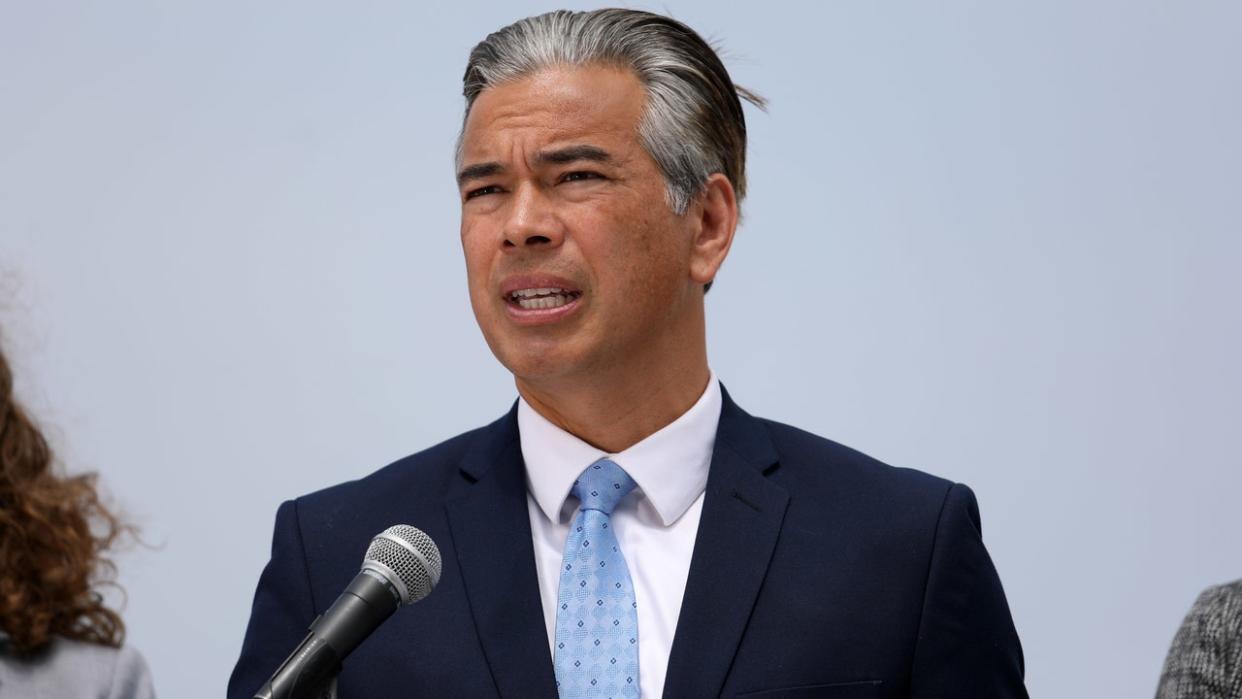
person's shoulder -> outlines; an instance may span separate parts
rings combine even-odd
[[[6,658],[7,688],[16,691],[22,687],[38,696],[93,696],[150,699],[154,694],[149,668],[143,656],[131,645],[127,644],[117,647],[58,637],[42,652],[30,657],[18,659]]]
[[[1209,587],[1201,594],[1201,599],[1207,601],[1211,604],[1222,606],[1227,606],[1242,605],[1242,579],[1235,581]]]
[[[451,481],[457,479],[459,467],[471,452],[482,447],[507,432],[505,423],[512,420],[512,414],[507,414],[492,423],[467,431],[420,451],[399,459],[363,477],[341,483],[303,495],[295,499],[300,509],[316,509],[358,506],[372,500],[378,495],[398,492],[411,494],[438,495],[443,493]]]
[[[1213,625],[1221,629],[1232,629],[1234,634],[1242,634],[1242,579],[1228,583],[1209,587],[1201,593],[1195,603],[1191,615],[1213,620]]]
[[[110,697],[134,699],[151,699],[155,696],[151,672],[144,656],[133,645],[125,644],[116,650],[114,669],[112,676]]]
[[[1160,699],[1179,699],[1202,696],[1209,686],[1242,688],[1242,665],[1235,661],[1242,649],[1242,580],[1210,587],[1200,594],[1176,633],[1168,651],[1156,695]]]
[[[134,646],[127,643],[117,647],[61,638],[53,644],[61,672],[74,676],[76,682],[85,690],[89,688],[107,688],[107,692],[97,695],[112,698],[141,699],[151,699],[154,695],[151,673],[144,657]]]
[[[956,484],[952,481],[914,468],[893,466],[858,450],[800,428],[765,418],[757,418],[767,430],[778,453],[781,468],[794,471],[797,478],[814,482],[827,481],[835,487],[845,487],[854,492],[874,490],[893,495],[903,493],[921,497],[942,498]],[[966,487],[956,483],[959,488]]]
[[[791,526],[791,531],[815,533],[819,542],[826,537],[851,541],[851,545],[883,559],[890,570],[904,570],[921,580],[936,545],[947,546],[949,550],[972,546],[982,537],[979,510],[973,491],[965,485],[917,469],[893,466],[858,450],[799,428],[767,419],[759,419],[774,451],[774,462],[765,472],[767,481],[788,494],[785,522]]]
[[[1209,640],[1218,645],[1235,645],[1242,644],[1242,579],[1232,582],[1209,587],[1201,592],[1187,615],[1183,625],[1183,629],[1193,629],[1196,637]]]

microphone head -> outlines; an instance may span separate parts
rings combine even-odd
[[[382,574],[397,586],[401,594],[401,604],[409,604],[419,601],[428,595],[439,581],[442,568],[441,555],[434,541],[424,532],[410,525],[399,524],[391,526],[379,534],[371,541],[364,558],[363,569],[370,569]]]

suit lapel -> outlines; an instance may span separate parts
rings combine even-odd
[[[488,428],[489,432],[465,458],[461,468],[463,480],[458,497],[446,503],[457,561],[477,632],[494,681],[502,697],[537,696],[555,697],[557,692],[543,616],[526,501],[526,485],[514,410],[507,417]]]
[[[666,698],[717,696],[721,691],[769,565],[777,541],[789,497],[787,491],[767,480],[765,474],[776,465],[777,455],[763,424],[737,407],[725,391],[720,423],[710,468],[702,514],[663,691]]]

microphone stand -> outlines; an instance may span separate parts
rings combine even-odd
[[[342,668],[338,653],[321,638],[313,634],[306,637],[255,695],[252,699],[335,699],[337,676]],[[321,616],[312,625],[312,629],[320,622]]]
[[[335,674],[321,681],[317,684],[296,688],[292,691],[278,694],[274,692],[270,682],[266,683],[255,696],[254,699],[337,699],[337,678]]]

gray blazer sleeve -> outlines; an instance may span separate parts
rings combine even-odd
[[[150,671],[144,657],[129,645],[121,647],[117,657],[110,690],[107,696],[111,699],[154,699],[155,695]]]
[[[1210,588],[1201,594],[1176,633],[1166,660],[1156,695],[1157,699],[1242,699],[1242,580]]]
[[[150,671],[145,661],[137,651],[127,645],[119,648],[59,638],[54,640],[46,651],[27,658],[16,657],[0,649],[0,698],[51,699],[155,699]]]

